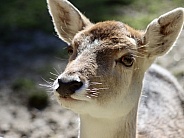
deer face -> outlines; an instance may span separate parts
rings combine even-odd
[[[68,50],[70,54],[69,62],[65,70],[55,81],[53,85],[58,102],[63,106],[72,110],[80,114],[87,114],[98,117],[115,117],[124,115],[130,112],[138,103],[141,92],[141,89],[144,73],[154,60],[158,56],[162,55],[167,52],[175,41],[181,29],[183,21],[183,12],[181,9],[172,13],[169,13],[160,17],[149,24],[146,31],[144,32],[137,31],[126,25],[120,22],[111,21],[101,22],[94,25],[76,9],[72,4],[65,0],[48,0],[48,4],[55,28],[60,38],[69,44]]]
[[[139,58],[139,54],[138,45],[138,41],[130,37],[132,35],[128,31],[126,26],[122,23],[118,22],[109,22],[102,22],[95,25],[92,25],[84,30],[76,34],[69,48],[70,55],[69,62],[65,70],[58,78],[55,82],[56,88],[56,94],[61,104],[66,107],[76,110],[76,112],[88,112],[92,110],[98,110],[94,112],[100,111],[100,110],[104,112],[109,108],[115,109],[114,113],[121,110],[125,109],[132,105],[126,100],[128,99],[129,91],[133,86],[135,82],[132,83],[132,79],[138,76],[133,73],[139,72],[139,68],[145,70],[143,64],[139,67],[137,63],[144,57]],[[122,102],[127,103],[126,108],[122,108]],[[139,79],[142,79],[143,73],[139,73]],[[99,110],[97,107],[104,108]],[[117,104],[120,106],[117,109]],[[135,79],[140,82],[141,80]],[[126,97],[127,99],[122,98]]]

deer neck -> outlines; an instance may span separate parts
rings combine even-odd
[[[135,106],[130,113],[125,116],[117,118],[95,118],[91,116],[87,115],[80,115],[80,138],[119,138],[135,138],[136,136],[136,126],[137,106]]]

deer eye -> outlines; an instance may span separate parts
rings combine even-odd
[[[69,55],[72,55],[73,53],[73,47],[72,46],[68,46],[67,50]]]
[[[132,66],[134,62],[134,58],[132,54],[127,54],[129,55],[123,55],[125,56],[121,57],[121,61],[123,65],[127,67],[131,67]]]
[[[121,57],[121,58],[116,61],[117,62],[121,63],[122,64],[126,67],[131,67],[133,64],[135,60],[134,56],[132,54],[128,54]]]

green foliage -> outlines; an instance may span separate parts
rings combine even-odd
[[[183,0],[126,0],[73,0],[69,0],[83,13],[90,18],[92,22],[107,20],[115,20],[117,19],[133,26],[137,28],[143,29],[148,22],[162,13],[170,10],[180,6],[180,7],[184,6]],[[30,29],[32,30],[37,29],[47,31],[53,31],[53,27],[49,13],[47,7],[46,0],[33,0],[29,1],[21,0],[7,0],[1,2],[0,7],[0,15],[1,19],[0,26],[0,30],[8,33],[8,29],[12,30],[19,29]]]
[[[18,28],[27,29],[35,29],[39,28],[47,30],[49,28],[51,28],[51,24],[49,15],[47,10],[46,1],[44,0],[33,0],[29,1],[21,0],[13,0],[15,1],[9,0],[5,0],[7,1],[1,1],[0,8],[0,14],[1,20],[0,25],[0,29],[11,29],[13,30]]]
[[[15,91],[30,91],[30,90],[35,88],[35,83],[29,79],[24,78],[20,78],[20,79],[15,80],[13,84],[12,85],[12,89]]]
[[[55,55],[57,57],[61,59],[68,59],[68,51],[66,47],[62,49],[57,51]]]
[[[106,20],[118,20],[130,25],[130,26],[134,27],[138,29],[145,29],[146,25],[161,14],[162,14],[177,7],[183,7],[184,5],[183,0],[172,0],[174,1],[166,0],[99,0],[88,0],[90,1],[81,0],[75,1],[77,0],[70,0],[75,6],[94,22]]]
[[[145,28],[149,22],[150,22],[155,18],[156,18],[160,15],[173,9],[182,6],[184,6],[184,3],[180,0],[172,0],[174,1],[166,0],[153,0],[155,1],[149,0],[136,0],[138,1],[134,1],[129,7],[130,10],[131,8],[131,13],[126,13],[126,15],[123,15],[121,19],[124,23],[125,22],[138,29],[145,29]],[[131,14],[134,13],[134,14],[132,17]]]
[[[33,92],[29,94],[28,103],[28,107],[31,108],[35,108],[41,110],[45,108],[48,104],[48,95],[43,91],[37,91]]]
[[[110,17],[111,18],[114,12],[114,10],[117,6],[122,5],[127,5],[131,4],[131,3],[136,0],[87,0],[89,1],[81,0],[77,0],[79,1],[74,0],[70,0],[78,9],[93,21],[95,22],[104,20],[108,17]]]
[[[49,103],[48,96],[46,92],[42,90],[37,88],[35,83],[32,80],[24,78],[20,78],[20,79],[15,80],[13,84],[12,85],[12,90],[14,91],[13,93],[15,97],[15,95],[19,97],[19,98],[21,97],[23,98],[22,102],[27,104],[29,108],[36,108],[40,110],[44,109],[48,104]]]

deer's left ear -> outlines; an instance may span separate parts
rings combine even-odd
[[[143,44],[147,46],[145,47],[148,55],[148,57],[154,58],[162,55],[169,51],[169,50],[177,39],[181,31],[183,25],[184,19],[184,8],[177,8],[167,13],[162,15],[158,18],[153,20],[148,26],[144,35],[143,40]]]

